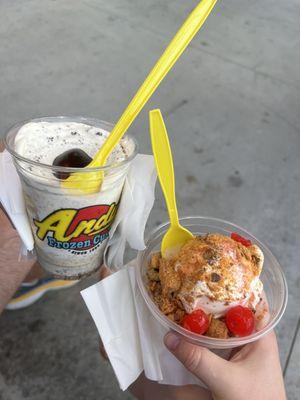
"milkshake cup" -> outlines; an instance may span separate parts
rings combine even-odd
[[[245,230],[229,222],[214,218],[196,216],[192,217],[181,218],[180,223],[195,235],[204,235],[210,233],[218,233],[229,236],[233,231],[244,237],[251,240],[252,243],[258,245],[264,254],[264,264],[260,278],[262,280],[264,288],[264,295],[267,300],[268,306],[268,312],[265,319],[261,322],[258,330],[250,335],[242,337],[232,337],[225,339],[210,337],[194,333],[185,329],[171,320],[159,310],[158,306],[154,302],[147,287],[147,269],[152,254],[159,251],[163,237],[169,227],[168,223],[160,225],[149,235],[146,241],[146,249],[138,253],[136,275],[137,285],[143,299],[154,319],[161,327],[163,332],[161,340],[168,331],[172,330],[183,336],[186,340],[194,344],[209,348],[222,357],[227,358],[231,349],[238,347],[257,340],[261,338],[277,325],[281,318],[286,308],[288,293],[286,280],[279,263],[268,248]]]
[[[116,215],[125,179],[132,160],[137,153],[137,144],[131,136],[125,136],[116,147],[104,167],[94,168],[78,168],[56,165],[52,164],[53,159],[66,151],[70,151],[74,148],[85,151],[92,159],[112,129],[112,125],[99,120],[80,117],[45,117],[24,122],[13,127],[8,131],[5,140],[7,150],[11,153],[22,184],[26,208],[35,242],[35,248],[38,260],[42,267],[54,276],[65,279],[77,279],[90,274],[98,269],[102,263],[103,255],[109,236],[109,231]],[[101,171],[104,177],[100,190],[96,193],[88,193],[81,192],[77,189],[66,189],[62,187],[61,180],[80,170],[83,177],[88,177],[91,172]]]

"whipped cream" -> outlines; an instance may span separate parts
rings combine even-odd
[[[244,297],[239,293],[238,297],[239,299],[235,301],[227,302],[222,301],[212,300],[208,297],[213,295],[205,282],[199,281],[196,286],[194,291],[188,295],[189,302],[184,295],[178,295],[187,313],[190,313],[197,309],[201,309],[207,314],[212,314],[216,319],[226,314],[227,310],[231,308],[238,305],[255,309],[257,305],[260,301],[263,290],[263,285],[260,279],[256,277],[253,280],[250,285],[251,289]],[[190,300],[192,296],[193,300],[191,302]]]
[[[41,121],[39,122],[30,122],[21,127],[15,139],[15,151],[20,155],[30,160],[44,164],[51,165],[56,157],[64,152],[75,148],[79,148],[84,151],[92,158],[102,146],[109,135],[109,132],[98,127],[76,122],[51,122]],[[119,163],[132,154],[134,145],[132,141],[125,136],[116,146],[113,150],[108,159],[107,164]]]

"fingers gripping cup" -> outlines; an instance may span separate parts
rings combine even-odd
[[[99,268],[109,236],[109,231],[116,215],[125,179],[131,163],[137,152],[137,144],[131,136],[125,136],[113,151],[104,167],[94,168],[84,168],[103,144],[112,128],[111,124],[99,120],[80,117],[47,117],[24,122],[11,128],[6,136],[6,148],[11,153],[22,184],[26,208],[34,237],[36,254],[42,267],[55,276],[67,279],[78,279],[93,272]],[[83,181],[93,172],[101,171],[103,180],[100,190],[95,193],[86,193],[74,188],[64,188],[61,183],[73,173],[79,172],[79,167]]]
[[[260,249],[263,254],[264,261],[260,276],[263,286],[263,291],[260,295],[261,300],[256,307],[255,320],[255,326],[251,333],[238,337],[233,335],[214,337],[210,337],[210,331],[205,328],[205,333],[201,334],[188,330],[186,325],[187,319],[184,319],[179,323],[166,315],[154,300],[151,285],[162,283],[163,277],[160,272],[161,266],[166,263],[160,264],[159,271],[150,269],[152,276],[149,276],[149,264],[152,260],[154,254],[160,251],[161,241],[170,224],[164,224],[160,226],[150,234],[146,242],[146,249],[138,254],[137,269],[137,281],[138,287],[147,306],[154,317],[166,330],[173,330],[180,334],[192,343],[207,347],[215,350],[230,349],[255,341],[263,336],[276,326],[283,314],[287,303],[287,285],[284,275],[278,262],[268,248],[247,232],[232,223],[213,218],[197,217],[187,217],[180,220],[181,224],[196,236],[202,236],[199,241],[200,245],[206,246],[206,238],[212,242],[221,234],[223,239],[221,246],[228,248],[230,254],[232,254],[232,248],[228,246],[233,236],[237,240],[241,240],[245,245],[236,245],[246,256],[255,250]],[[209,317],[213,316],[210,328],[221,330],[227,329],[225,322],[230,310],[230,314],[236,313],[244,308],[236,303],[231,305],[226,302],[210,302],[207,296],[198,296],[196,303],[192,297],[184,306],[184,308],[178,309],[178,314],[187,312],[186,316],[189,316],[189,322],[193,323],[192,317],[204,308]],[[183,287],[188,282],[181,280],[181,288],[173,277],[165,273],[165,279],[172,279],[170,285],[176,286],[176,302],[181,293],[181,304],[185,301],[182,297]],[[220,294],[220,283],[227,271],[223,270],[216,280],[216,273],[209,272],[210,279],[212,279],[212,286],[217,285]],[[210,256],[207,260],[210,268],[213,264],[211,249],[209,249]],[[202,304],[194,310],[188,308],[193,304]],[[225,258],[227,268],[231,262],[227,254]],[[174,306],[167,300],[164,306],[169,307]],[[177,271],[180,265],[175,263],[174,267]],[[173,311],[170,307],[168,311],[173,317]],[[250,243],[254,245],[248,249],[242,246],[250,246]],[[240,281],[239,277],[235,276],[235,282]],[[260,253],[254,253],[252,257],[257,257]],[[217,261],[215,265],[219,268],[221,264]],[[197,316],[197,324],[199,329],[199,316]],[[157,293],[159,299],[164,294]],[[218,309],[213,309],[214,305],[218,305]],[[252,298],[248,298],[247,305]],[[204,287],[202,281],[201,290]],[[189,296],[184,299],[189,300]],[[238,302],[243,303],[243,299]],[[207,249],[205,255],[208,255]]]

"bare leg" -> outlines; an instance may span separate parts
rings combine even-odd
[[[24,282],[31,282],[37,279],[40,279],[45,276],[45,272],[44,271],[41,267],[39,263],[36,260],[33,265],[31,269],[27,275],[24,279]]]

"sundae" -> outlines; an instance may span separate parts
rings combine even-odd
[[[176,255],[167,259],[162,257],[160,253],[153,254],[149,263],[147,272],[148,286],[152,299],[159,308],[168,318],[192,332],[218,338],[227,338],[233,336],[245,336],[254,332],[257,324],[257,320],[261,319],[263,285],[260,278],[264,260],[264,256],[259,246],[233,232],[230,237],[215,233],[198,236],[184,244]]]

